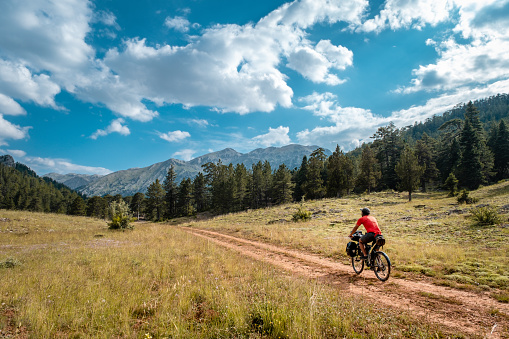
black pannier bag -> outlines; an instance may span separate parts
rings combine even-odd
[[[383,235],[380,234],[375,237],[375,244],[379,246],[384,246],[385,244],[385,237],[384,239]]]
[[[348,255],[351,257],[355,257],[357,253],[357,246],[358,246],[356,242],[355,242],[352,241],[347,243],[346,250],[347,255]]]

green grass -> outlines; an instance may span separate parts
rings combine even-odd
[[[312,280],[291,276],[267,264],[251,260],[166,224],[137,224],[133,231],[110,231],[102,220],[22,212],[0,211],[0,262],[15,262],[19,264],[0,267],[0,336],[23,334],[29,337],[40,338],[70,337],[75,338],[309,338],[339,337],[356,338],[376,338],[389,336],[393,338],[427,338],[441,336],[440,329],[409,317],[406,313],[369,305],[331,286]]]

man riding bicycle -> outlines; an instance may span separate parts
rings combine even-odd
[[[360,259],[367,259],[367,253],[365,248],[365,244],[374,241],[376,236],[381,234],[381,231],[379,227],[376,219],[372,216],[370,216],[370,209],[366,208],[361,209],[362,217],[358,219],[357,223],[350,233],[349,238],[352,238],[353,234],[356,232],[360,225],[363,225],[365,228],[367,233],[362,236],[359,241],[359,246],[364,256]]]

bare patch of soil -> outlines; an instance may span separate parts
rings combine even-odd
[[[404,311],[416,317],[438,325],[444,328],[444,332],[462,334],[468,337],[481,337],[490,339],[509,338],[509,304],[500,303],[490,297],[488,292],[484,293],[477,293],[453,289],[449,287],[438,286],[425,282],[391,278],[385,283],[379,281],[371,270],[365,270],[360,275],[356,275],[351,266],[346,265],[330,259],[307,253],[303,251],[292,250],[260,242],[248,240],[212,231],[193,228],[181,227],[186,231],[255,259],[267,262],[281,268],[299,275],[324,281],[351,294],[358,295],[370,299],[379,304]]]

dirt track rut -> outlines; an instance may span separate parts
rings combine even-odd
[[[273,265],[300,275],[324,281],[351,294],[360,295],[366,298],[372,298],[388,307],[396,308],[405,311],[415,317],[424,318],[430,322],[442,325],[447,333],[455,332],[492,339],[503,338],[509,338],[509,304],[504,304],[490,298],[488,294],[474,293],[431,284],[425,282],[391,278],[385,283],[378,281],[372,271],[366,270],[358,276],[354,273],[352,267],[327,258],[323,258],[317,255],[260,242],[245,239],[207,230],[184,227],[182,229],[197,236],[255,259],[267,262]]]

